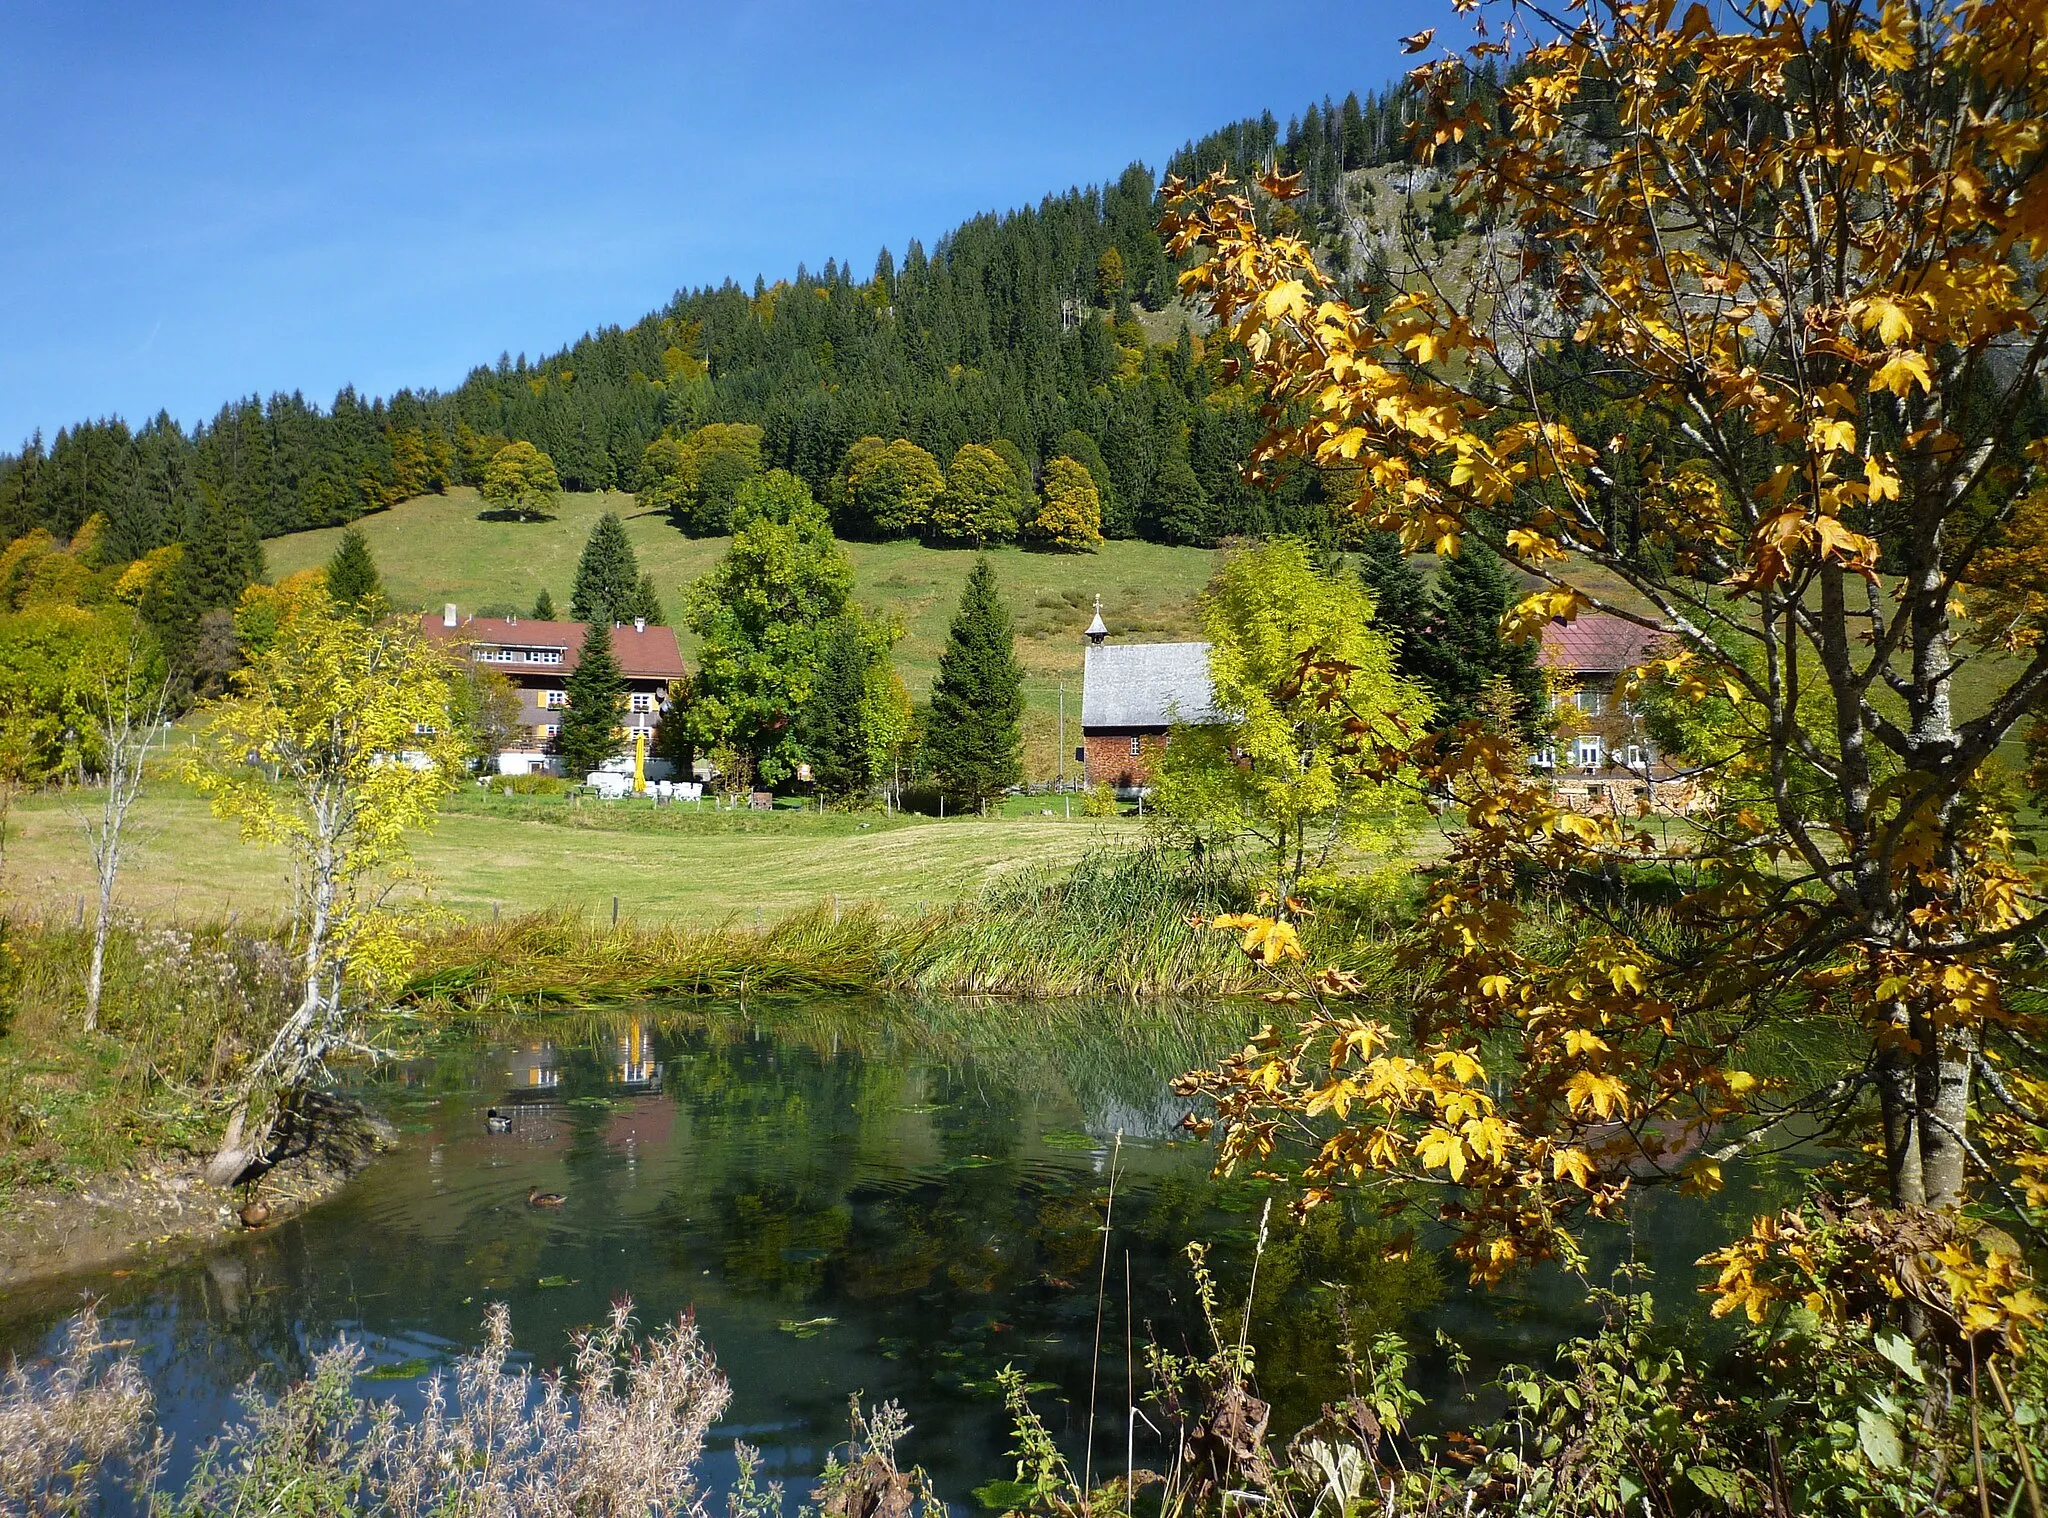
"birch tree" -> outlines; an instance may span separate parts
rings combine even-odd
[[[84,1032],[96,1031],[102,999],[105,957],[116,881],[130,841],[125,832],[129,815],[142,787],[145,761],[161,735],[170,702],[170,679],[163,662],[139,626],[131,624],[128,637],[98,675],[92,718],[97,735],[103,792],[97,812],[87,811],[80,820],[95,871],[96,905],[85,1001]]]
[[[216,709],[204,749],[189,772],[218,815],[238,822],[245,840],[282,846],[289,862],[291,906],[298,964],[296,1005],[240,1077],[231,1097],[225,1136],[207,1171],[209,1182],[226,1186],[267,1160],[270,1138],[298,1096],[325,1077],[330,1053],[364,1049],[347,1016],[343,989],[351,983],[370,996],[402,972],[411,955],[390,900],[409,863],[407,834],[431,825],[440,799],[458,783],[466,746],[452,715],[451,675],[445,656],[402,621],[365,626],[315,602],[283,622],[273,643],[236,675],[234,693]]]

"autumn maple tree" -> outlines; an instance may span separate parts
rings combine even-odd
[[[2048,1091],[2032,1005],[2047,901],[2017,837],[1999,747],[2021,734],[2048,681],[2048,498],[2041,259],[2048,254],[2048,12],[2039,3],[1627,5],[1592,0],[1559,12],[1524,4],[1472,5],[1476,43],[1413,72],[1427,140],[1463,145],[1447,193],[1482,236],[1470,278],[1430,275],[1390,300],[1355,301],[1269,209],[1292,182],[1169,184],[1167,232],[1193,266],[1182,287],[1212,315],[1269,402],[1258,470],[1308,463],[1357,482],[1352,510],[1422,551],[1486,542],[1534,586],[1503,621],[1511,639],[1596,610],[1656,631],[1634,693],[1702,733],[1686,818],[1574,811],[1480,723],[1436,735],[1417,757],[1463,818],[1406,952],[1417,974],[1396,1003],[1332,970],[1295,982],[1306,1015],[1186,1083],[1214,1099],[1227,1163],[1260,1163],[1283,1143],[1305,1141],[1307,1200],[1367,1181],[1433,1183],[1475,1277],[1578,1252],[1580,1219],[1613,1213],[1633,1188],[1671,1181],[1707,1191],[1745,1150],[1862,1126],[1872,1140],[1871,1204],[1933,1221],[1897,1237],[1949,1239],[1942,1268],[1892,1268],[1888,1282],[1973,1330],[2039,1321],[2043,1303],[1995,1255],[2048,1209]],[[1778,1287],[1786,1231],[1769,1220],[1719,1259],[1724,1306],[1761,1311]],[[1812,1080],[1772,1075],[1758,1044],[1796,1025],[1828,1066]],[[1516,65],[1493,113],[1464,85],[1472,70],[1503,56]],[[1568,933],[1534,921],[1537,899],[1577,904]]]

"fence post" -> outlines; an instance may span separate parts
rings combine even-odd
[[[612,905],[612,925],[615,929],[618,923],[619,913],[620,899],[618,895],[614,895]]]

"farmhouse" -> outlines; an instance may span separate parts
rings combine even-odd
[[[1558,745],[1549,760],[1559,771],[1591,775],[1619,771],[1638,778],[1652,778],[1668,772],[1635,707],[1620,688],[1623,675],[1652,657],[1660,634],[1619,616],[1590,612],[1570,622],[1552,621],[1543,631],[1540,659],[1552,679],[1560,721]]]
[[[1175,724],[1201,725],[1218,721],[1208,669],[1208,642],[1111,645],[1098,598],[1095,616],[1086,633],[1080,757],[1087,785],[1108,784],[1123,792],[1148,786]]]
[[[498,772],[509,775],[559,772],[551,750],[566,703],[565,679],[575,669],[587,629],[582,622],[526,621],[516,617],[459,616],[456,604],[449,603],[440,616],[422,614],[422,631],[432,640],[462,649],[472,661],[500,671],[520,693],[519,738],[497,756]],[[667,703],[670,684],[685,674],[674,630],[638,619],[631,625],[615,624],[612,635],[615,655],[629,690],[619,761],[628,764],[638,738],[649,739]],[[666,763],[651,760],[646,771],[650,779],[665,778]]]

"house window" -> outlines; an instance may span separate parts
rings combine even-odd
[[[1643,754],[1640,745],[1631,744],[1626,747],[1626,765],[1631,769],[1641,769],[1643,765]]]
[[[549,665],[560,665],[563,661],[563,651],[552,649],[534,649],[526,651],[525,656],[528,662]]]
[[[564,708],[566,704],[566,692],[562,690],[549,690],[544,693],[544,707],[549,710],[559,710]]]
[[[553,739],[559,736],[560,730],[559,725],[541,725],[538,729],[539,735],[544,739]]]
[[[492,646],[480,646],[475,651],[475,659],[484,662],[513,662],[517,657],[513,650],[507,648]]]
[[[1135,758],[1142,755],[1142,736],[1132,736],[1129,741],[1129,754]]]
[[[1580,686],[1575,693],[1576,706],[1584,714],[1590,716],[1600,716],[1605,714],[1607,707],[1607,692],[1596,687],[1588,686]]]
[[[653,698],[651,694],[645,693],[634,693],[631,697],[631,711],[638,713],[650,712],[653,708]]]
[[[438,730],[436,726],[430,723],[416,722],[412,729],[415,736],[430,737],[435,736]]]
[[[1579,766],[1588,769],[1598,767],[1601,761],[1602,747],[1599,737],[1582,737],[1577,740],[1576,757]]]
[[[1545,769],[1554,768],[1556,763],[1556,753],[1554,745],[1546,745],[1537,753],[1534,762],[1537,766]]]

